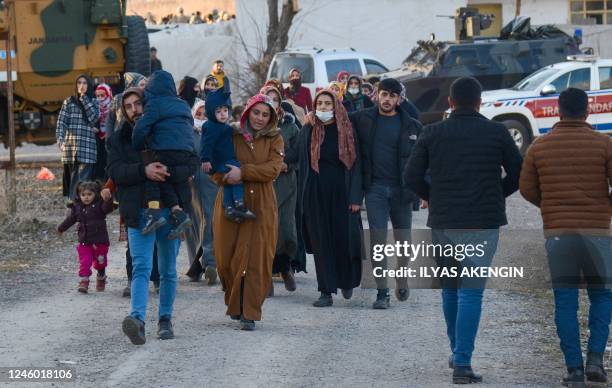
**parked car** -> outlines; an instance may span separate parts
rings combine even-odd
[[[490,119],[502,122],[507,126],[518,147],[523,154],[535,138],[548,132],[559,119],[558,97],[561,92],[570,87],[578,88],[586,91],[589,96],[589,115],[588,120],[598,132],[612,133],[612,59],[599,59],[595,56],[577,55],[568,57],[568,61],[546,66],[519,82],[513,88],[483,92],[480,113]]]
[[[314,96],[319,90],[327,87],[330,82],[336,80],[338,73],[343,70],[356,75],[365,76],[389,72],[388,68],[378,59],[368,54],[351,49],[329,49],[307,48],[293,48],[276,54],[273,59],[268,72],[268,79],[276,78],[281,80],[286,87],[288,83],[288,73],[293,68],[299,68],[302,73],[302,80],[303,86],[308,87]]]

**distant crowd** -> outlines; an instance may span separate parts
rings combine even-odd
[[[213,9],[210,13],[206,14],[200,11],[192,12],[190,16],[185,13],[183,8],[179,7],[176,12],[176,14],[170,14],[163,17],[159,21],[150,11],[147,15],[146,22],[149,25],[182,24],[212,24],[232,20],[236,18],[236,14],[231,14],[227,11],[220,11],[217,9]]]

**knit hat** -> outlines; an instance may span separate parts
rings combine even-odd
[[[402,86],[399,81],[393,78],[387,78],[382,80],[381,80],[379,84],[378,89],[379,92],[383,90],[400,95],[402,91]]]

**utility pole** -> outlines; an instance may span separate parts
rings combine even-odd
[[[9,165],[6,171],[7,190],[6,194],[8,211],[10,215],[16,214],[16,171],[15,150],[16,146],[15,141],[14,115],[13,108],[14,104],[13,93],[12,66],[12,38],[11,25],[13,20],[12,15],[13,5],[11,0],[5,0],[4,3],[7,8],[8,21],[7,22],[6,52],[7,88],[7,106],[9,145]]]
[[[516,0],[516,4],[515,9],[516,9],[515,13],[515,17],[516,17],[520,16],[521,12],[521,0]]]

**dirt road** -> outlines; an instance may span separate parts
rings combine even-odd
[[[162,342],[154,338],[156,303],[153,293],[147,319],[148,342],[142,347],[132,346],[121,332],[121,320],[129,311],[129,300],[120,296],[125,283],[123,244],[114,243],[110,252],[109,285],[106,292],[81,295],[76,292],[76,258],[72,236],[68,232],[61,241],[47,232],[62,215],[57,209],[47,219],[37,240],[46,241],[43,250],[20,255],[21,250],[7,250],[0,258],[0,366],[71,366],[76,368],[78,387],[102,387],[262,386],[269,387],[283,386],[384,387],[449,386],[451,371],[447,368],[448,348],[438,290],[413,290],[407,303],[399,303],[393,298],[390,310],[371,310],[376,291],[357,289],[352,300],[335,299],[333,308],[319,309],[310,306],[317,296],[313,260],[309,258],[309,273],[297,276],[298,290],[294,293],[286,292],[281,283],[276,283],[276,296],[265,302],[263,320],[254,332],[243,332],[226,315],[220,286],[209,287],[201,283],[189,283],[184,275],[187,261],[183,245],[179,260],[181,276],[175,309],[175,340]],[[484,375],[485,386],[557,386],[563,372],[562,359],[557,345],[548,293],[531,294],[486,290],[480,333],[473,366]],[[510,221],[538,224],[537,213],[518,197],[509,200]],[[415,218],[415,226],[423,225],[427,213],[421,211]],[[109,222],[115,242],[117,221],[115,214]],[[27,240],[20,246],[37,245]]]

